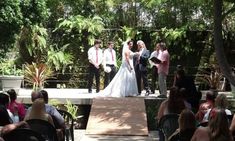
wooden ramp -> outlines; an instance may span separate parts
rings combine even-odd
[[[97,135],[114,135],[116,136],[133,135],[147,136],[148,134],[147,121],[145,107],[144,98],[137,98],[130,97],[128,98],[94,98],[86,130],[86,134]]]

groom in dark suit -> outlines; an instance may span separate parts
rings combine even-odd
[[[150,55],[150,51],[148,50],[147,49],[144,42],[140,40],[138,41],[137,42],[138,49],[139,53],[139,56],[136,56],[134,59],[134,64],[136,76],[138,89],[138,93],[141,94],[141,78],[143,81],[145,91],[146,89],[146,94],[144,95],[149,95],[150,91],[149,92],[149,87],[147,75],[147,65],[148,59]]]

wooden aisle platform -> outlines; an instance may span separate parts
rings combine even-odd
[[[144,98],[129,97],[127,98],[94,98],[86,130],[86,134],[89,135],[111,135],[120,136],[130,135],[137,136],[148,136],[147,120],[146,115],[145,107]]]

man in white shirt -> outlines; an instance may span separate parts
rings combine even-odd
[[[116,73],[116,69],[117,65],[116,60],[116,53],[114,49],[113,50],[114,44],[114,43],[110,41],[109,43],[108,41],[108,48],[104,50],[104,54],[103,54],[104,56],[103,61],[103,65],[105,73],[104,84],[104,88],[111,82]]]
[[[89,68],[88,72],[89,70],[88,87],[88,93],[92,93],[92,88],[93,78],[95,75],[96,83],[96,92],[98,93],[100,90],[100,66],[102,62],[103,58],[103,56],[102,49],[99,48],[101,44],[101,40],[95,40],[94,46],[89,49],[88,52]]]
[[[156,82],[158,74],[158,70],[157,68],[158,66],[159,65],[150,60],[152,57],[156,57],[157,58],[159,54],[159,50],[160,46],[159,48],[160,43],[157,43],[155,47],[155,49],[151,54],[149,60],[149,64],[150,62],[152,76],[151,79],[151,86],[150,90],[151,88],[151,93],[154,94],[156,89]]]

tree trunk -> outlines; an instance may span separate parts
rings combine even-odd
[[[226,56],[224,50],[223,45],[222,28],[222,12],[223,0],[214,0],[214,43],[217,60],[220,68],[225,77],[230,81],[231,84],[235,86],[235,78],[232,74],[231,66],[228,64]]]

